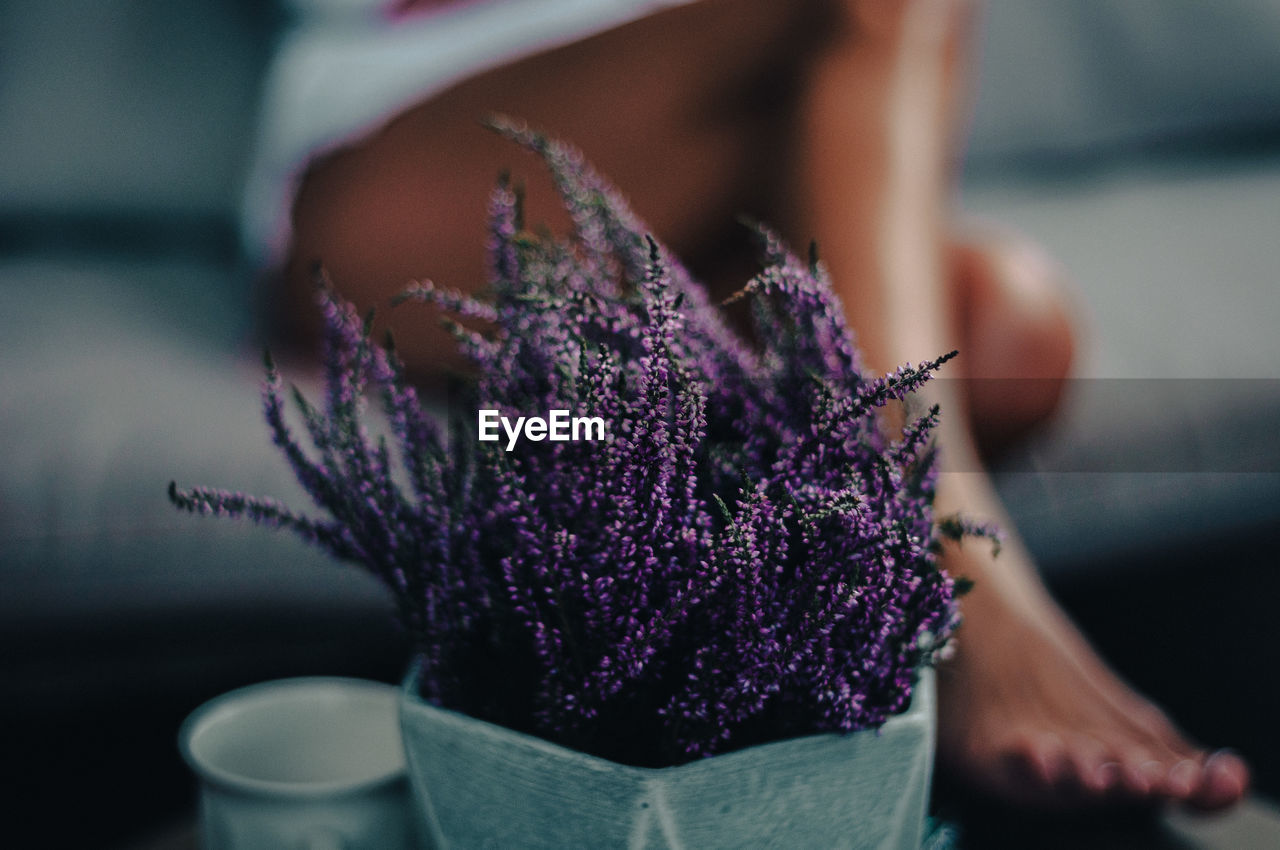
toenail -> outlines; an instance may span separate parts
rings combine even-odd
[[[1194,760],[1184,759],[1173,766],[1169,771],[1168,776],[1170,789],[1177,797],[1188,797],[1194,791],[1200,772],[1200,767]]]
[[[1150,760],[1140,764],[1137,768],[1138,774],[1149,783],[1153,784],[1163,779],[1166,775],[1166,769],[1163,763],[1157,760]]]
[[[1224,763],[1235,763],[1243,766],[1243,760],[1237,751],[1229,748],[1224,748],[1215,751],[1209,755],[1205,762],[1206,768],[1212,765],[1221,765]]]
[[[1100,765],[1095,772],[1097,778],[1096,783],[1100,791],[1106,791],[1115,787],[1119,784],[1122,773],[1121,764],[1114,762],[1107,762]]]
[[[1152,761],[1136,764],[1125,764],[1124,777],[1130,791],[1142,796],[1147,795],[1164,774],[1163,768],[1158,762]]]

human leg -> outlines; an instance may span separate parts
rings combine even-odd
[[[959,252],[969,284],[948,293],[947,205],[958,46],[965,8],[952,0],[848,0],[845,32],[813,66],[799,111],[789,233],[815,234],[871,364],[880,369],[958,348],[971,359],[964,378],[1000,377],[1012,357],[1041,357],[1037,369],[1051,366],[1071,349],[1049,339],[1032,352],[1018,318],[1041,315],[1033,325],[1061,322],[1033,291],[998,286],[999,256]],[[939,673],[939,756],[943,767],[966,782],[1004,799],[1053,807],[1099,802],[1177,800],[1208,808],[1224,806],[1241,797],[1249,780],[1246,765],[1231,755],[1212,756],[1187,741],[1160,712],[1112,674],[1045,591],[981,467],[970,419],[1000,413],[957,390],[954,382],[939,382],[932,392],[947,412],[939,442],[955,471],[942,476],[937,509],[995,520],[1011,535],[998,560],[973,544],[951,550],[944,561],[949,571],[977,582],[966,600],[956,656]]]

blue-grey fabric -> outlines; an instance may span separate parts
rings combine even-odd
[[[992,169],[1010,158],[1053,156],[1087,157],[1090,153],[1188,140],[1211,145],[1214,136],[1280,133],[1280,5],[1268,0],[985,0],[971,152],[974,161]]]
[[[28,213],[234,213],[238,206],[260,82],[275,22],[274,3],[245,0],[55,0],[0,0],[0,152],[0,216]]]
[[[0,439],[6,450],[0,469],[0,567],[10,591],[0,595],[0,620],[7,629],[56,629],[59,624],[111,623],[152,611],[210,611],[222,606],[278,604],[283,611],[341,606],[386,610],[382,590],[366,575],[341,566],[289,537],[229,521],[180,514],[167,502],[166,487],[171,479],[185,486],[202,484],[283,497],[302,509],[310,506],[270,442],[260,411],[261,353],[243,350],[248,311],[226,292],[227,268],[180,261],[92,260],[25,259],[0,262],[0,338],[4,347],[0,383]]]

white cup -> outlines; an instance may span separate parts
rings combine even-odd
[[[180,728],[179,743],[184,758],[200,779],[201,832],[204,850],[400,850],[414,847],[411,807],[398,719],[398,689],[387,684],[344,678],[299,678],[268,682],[239,689],[215,698],[192,713]]]

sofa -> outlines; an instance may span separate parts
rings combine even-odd
[[[283,675],[346,674],[394,680],[408,651],[376,582],[281,534],[178,514],[165,499],[170,479],[304,500],[268,440],[259,409],[264,288],[239,247],[240,206],[264,98],[273,84],[272,48],[291,26],[361,26],[357,2],[0,0],[0,446],[0,635],[0,750],[19,784],[8,800],[20,835],[27,829],[40,846],[111,845],[189,811],[194,793],[173,746],[178,722],[203,700],[236,685]],[[1276,790],[1280,695],[1264,674],[1277,660],[1270,629],[1280,511],[1280,238],[1280,10],[1265,0],[1197,4],[1131,0],[989,0],[983,22],[978,97],[958,205],[998,225],[1012,226],[1044,242],[1069,273],[1085,331],[1079,361],[1059,421],[1002,461],[997,484],[1052,586],[1122,671],[1172,707],[1193,734],[1236,742],[1256,764],[1261,788]]]

